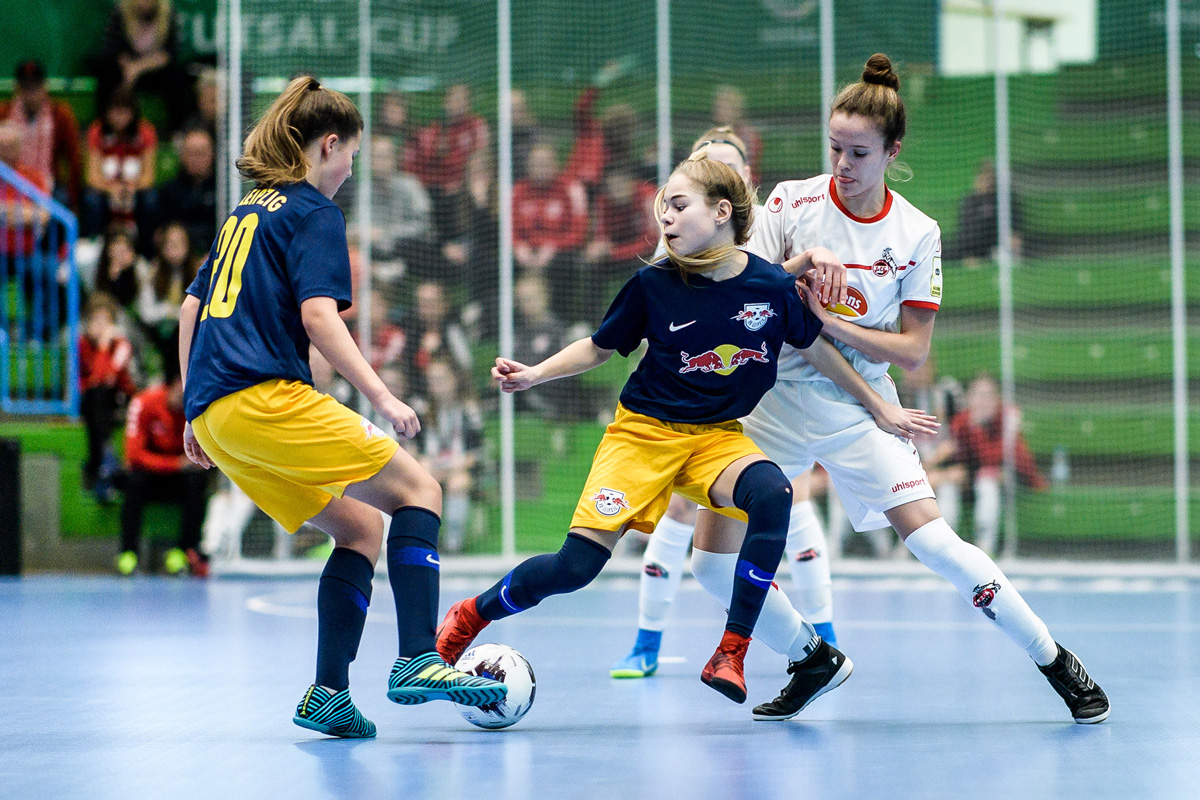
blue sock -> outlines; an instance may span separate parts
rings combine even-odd
[[[610,552],[597,542],[574,533],[569,533],[559,553],[534,556],[521,563],[496,584],[475,598],[477,611],[486,620],[492,621],[513,615],[536,605],[548,596],[572,592],[590,583],[600,572],[611,556]]]
[[[387,541],[388,578],[393,592],[396,609],[400,657],[407,658],[434,651],[436,647],[436,628],[439,597],[439,559],[437,547],[440,518],[430,510],[420,507],[408,506],[396,510],[393,514]]]
[[[783,555],[789,523],[792,496],[790,484],[778,466],[771,461],[758,461],[745,468],[738,478],[734,492],[734,505],[748,514],[747,528],[736,565],[732,598],[725,630],[750,637]]]
[[[824,623],[812,623],[814,628],[824,641],[825,640],[830,646],[837,647],[837,641],[832,622]]]
[[[316,683],[335,691],[348,689],[348,665],[355,659],[362,634],[371,594],[374,567],[366,556],[347,548],[334,548],[320,578],[317,597],[318,631]]]
[[[662,632],[643,629],[639,629],[637,639],[634,646],[634,652],[644,652],[657,654],[660,648],[662,636]]]

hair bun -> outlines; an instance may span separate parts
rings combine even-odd
[[[893,70],[890,59],[884,54],[876,53],[867,60],[862,75],[863,83],[887,86],[897,91],[900,86],[900,79]]]

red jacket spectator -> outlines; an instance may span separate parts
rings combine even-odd
[[[66,102],[51,99],[46,91],[44,69],[37,61],[27,61],[18,66],[16,74],[16,90],[13,99],[0,102],[0,120],[6,120],[18,126],[21,131],[22,146],[19,165],[46,177],[48,187],[65,186],[71,207],[77,210],[82,186],[83,166],[80,145],[80,130],[73,112]]]
[[[549,183],[539,183],[529,178],[518,182],[513,186],[513,234],[515,243],[535,248],[544,245],[550,245],[560,252],[581,247],[584,242],[588,227],[588,214],[586,192],[581,184],[564,174]]]
[[[607,150],[602,128],[594,113],[594,106],[599,94],[599,90],[593,87],[586,90],[577,99],[575,107],[575,138],[572,150],[563,171],[564,175],[592,186],[599,184],[603,176],[607,158]]]
[[[33,254],[41,232],[45,227],[47,216],[43,210],[7,183],[0,182],[0,227],[6,228],[6,236],[0,239],[0,256],[28,257]],[[29,170],[19,166],[15,171],[44,192],[49,192],[49,187],[41,174]]]
[[[115,337],[106,348],[102,348],[85,334],[79,338],[79,367],[81,392],[107,385],[117,387],[125,394],[132,397],[138,391],[130,370],[134,351],[128,340],[122,337]]]
[[[87,142],[90,158],[98,158],[99,172],[106,181],[119,180],[144,188],[153,183],[153,174],[144,174],[143,169],[143,156],[149,151],[156,149],[158,144],[157,132],[151,123],[143,118],[138,120],[133,135],[128,137],[105,133],[99,120],[92,123],[87,132]]]
[[[616,202],[606,191],[596,195],[595,212],[596,225],[593,237],[596,241],[605,241],[609,243],[607,257],[613,261],[632,261],[642,257],[648,258],[654,253],[660,234],[652,206],[656,191],[654,186],[639,182],[629,203]]]
[[[1016,424],[1017,415],[1013,409],[1005,409],[1005,413],[997,414],[986,424],[973,423],[970,410],[960,412],[954,416],[951,422],[951,432],[958,445],[958,459],[967,466],[971,473],[988,472],[998,475],[1003,465],[1003,436],[1000,419],[1007,417],[1011,424]],[[1038,470],[1036,462],[1023,437],[1018,434],[1016,444],[1016,467],[1020,481],[1038,490],[1047,489],[1048,483]]]
[[[182,407],[173,407],[169,401],[168,386],[160,385],[149,388],[134,396],[129,406],[125,434],[125,453],[128,469],[161,474],[173,474],[181,471],[184,456],[183,433],[186,421]]]
[[[487,147],[489,136],[488,124],[480,116],[467,115],[456,120],[446,121],[438,120],[418,130],[405,149],[404,171],[413,174],[428,188],[434,188],[446,193],[457,193],[462,187],[466,166],[473,152]]]

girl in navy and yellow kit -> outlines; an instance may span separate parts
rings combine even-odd
[[[338,313],[351,305],[351,278],[344,216],[331,199],[349,174],[361,140],[362,118],[350,99],[306,76],[294,79],[248,135],[238,169],[254,186],[227,218],[182,307],[180,352],[185,378],[185,451],[201,467],[217,466],[269,515],[292,533],[307,521],[332,536],[336,544],[319,582],[316,680],[299,703],[294,719],[298,725],[342,738],[374,737],[377,728],[357,710],[348,692],[348,670],[361,638],[384,528],[378,510],[393,514],[387,537],[388,575],[395,598],[399,633],[399,656],[392,669],[387,697],[404,705],[444,698],[471,706],[498,702],[507,694],[503,684],[463,674],[447,666],[436,653],[434,632],[438,600],[438,537],[442,497],[438,482],[391,438],[360,415],[313,389],[308,357],[310,343],[362,393],[403,438],[410,438],[421,429],[414,411],[392,395],[360,353]]]
[[[821,324],[798,297],[793,274],[736,248],[749,237],[754,194],[729,166],[708,158],[704,147],[678,167],[655,201],[669,259],[641,270],[623,287],[594,336],[574,343],[534,367],[499,357],[491,374],[506,393],[599,367],[616,351],[627,357],[647,339],[649,348],[623,390],[613,423],[606,430],[561,551],[528,559],[484,593],[453,605],[438,630],[438,650],[452,662],[489,622],[532,608],[549,595],[577,590],[597,576],[627,528],[650,533],[665,512],[672,492],[748,524],[744,537],[732,542],[697,543],[716,552],[739,552],[725,635],[700,679],[740,704],[747,697],[742,664],[751,634],[783,552],[791,503],[791,487],[784,475],[742,432],[739,421],[775,383],[778,355],[783,342],[805,350],[805,357],[875,412],[879,425],[894,432],[903,426],[925,427],[924,415],[887,405],[820,334]],[[828,647],[820,650],[829,660],[813,696],[841,682],[850,673],[841,653]],[[808,626],[807,655],[813,654],[821,640]]]

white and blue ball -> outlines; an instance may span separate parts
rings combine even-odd
[[[456,669],[472,675],[484,677],[502,682],[508,687],[507,697],[499,703],[478,707],[455,704],[461,715],[472,724],[485,729],[501,729],[515,724],[527,714],[533,703],[536,691],[536,680],[531,666],[521,653],[507,645],[488,643],[475,646],[465,652],[455,665]]]

